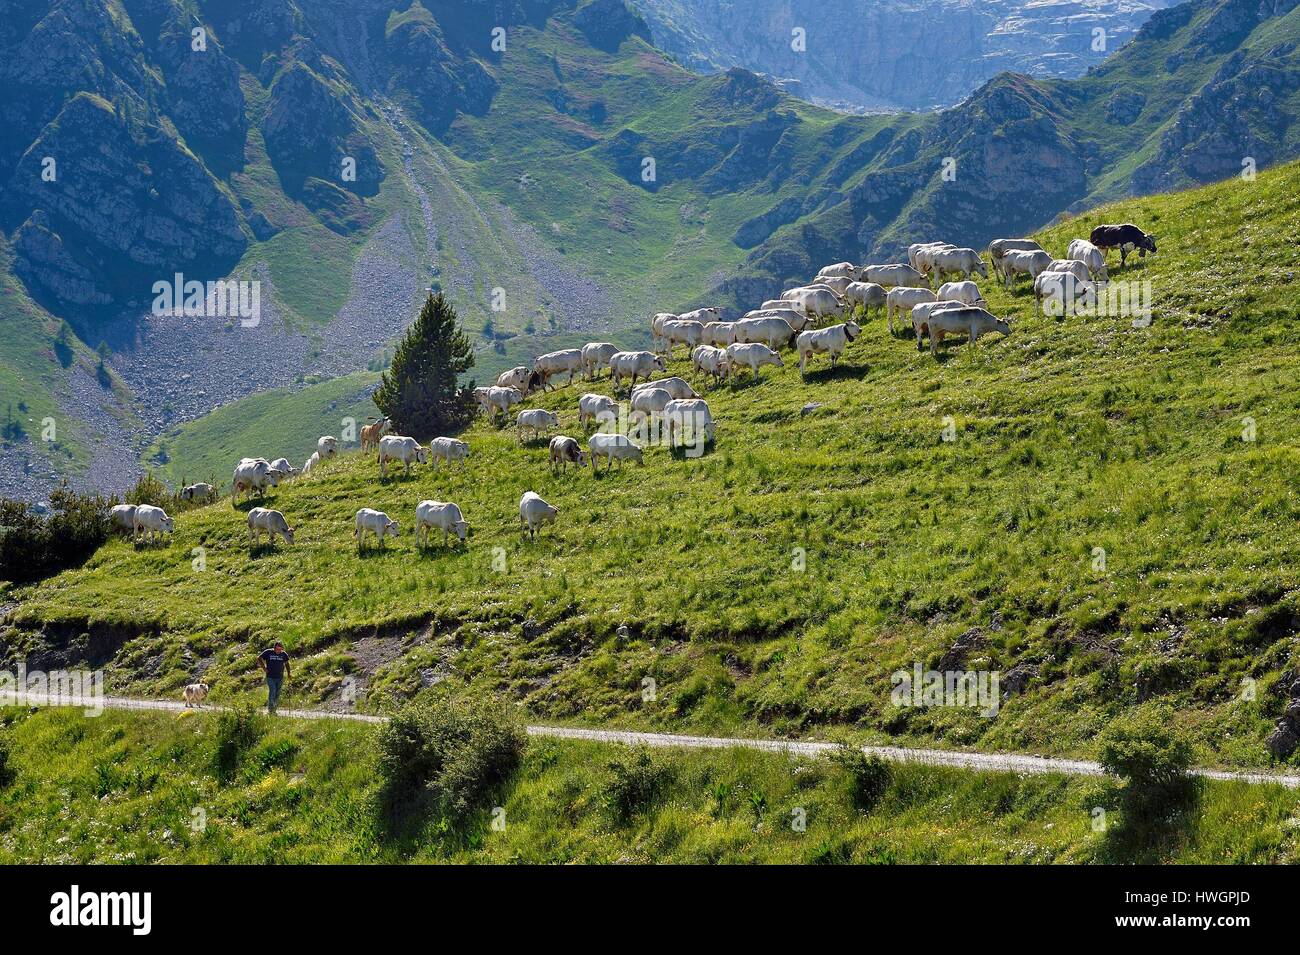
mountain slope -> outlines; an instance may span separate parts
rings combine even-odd
[[[92,655],[117,693],[168,694],[200,672],[230,698],[257,692],[251,650],[282,635],[300,659],[302,697],[335,706],[346,674],[357,679],[367,705],[449,681],[511,696],[541,718],[638,726],[801,733],[833,726],[869,737],[1007,750],[1088,755],[1098,730],[1120,711],[1169,705],[1212,760],[1247,766],[1267,762],[1265,743],[1300,677],[1297,542],[1300,399],[1294,389],[1300,332],[1293,304],[1300,243],[1300,164],[1289,164],[1257,178],[1102,207],[1038,234],[1055,253],[1100,221],[1138,221],[1160,233],[1160,250],[1116,278],[1152,284],[1153,325],[1137,328],[1127,316],[1036,317],[1024,283],[1013,294],[984,282],[992,310],[1011,319],[1012,335],[949,346],[938,362],[873,316],[834,373],[819,360],[805,382],[792,367],[707,390],[719,436],[710,454],[681,460],[654,446],[643,469],[551,474],[543,442],[521,446],[513,431],[478,422],[465,436],[474,450],[464,469],[417,468],[414,478],[380,482],[371,455],[348,454],[269,496],[297,528],[297,545],[249,554],[241,515],[228,501],[179,515],[175,540],[161,548],[109,543],[86,566],[10,596],[16,603],[0,644],[35,667]],[[995,719],[961,707],[900,708],[890,704],[891,673],[916,666],[1001,671],[1007,694]],[[456,500],[473,528],[468,547],[415,554],[407,526],[416,501]],[[404,536],[381,551],[356,554],[351,517],[359,506],[379,507],[403,522]],[[517,499],[529,488],[560,507],[560,520],[531,541],[518,534]],[[580,392],[611,390],[608,380],[537,397],[573,435]],[[205,547],[205,570],[192,565],[195,546]]]

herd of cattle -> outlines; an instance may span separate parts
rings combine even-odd
[[[892,334],[895,316],[909,315],[919,351],[928,336],[933,353],[946,335],[964,335],[971,343],[987,332],[1010,333],[1010,324],[990,313],[976,279],[996,275],[1009,291],[1022,276],[1032,281],[1036,312],[1048,302],[1061,313],[1096,300],[1099,285],[1108,282],[1107,252],[1119,249],[1122,269],[1130,252],[1156,253],[1155,240],[1135,225],[1099,225],[1088,238],[1071,241],[1064,259],[1055,258],[1031,238],[996,239],[988,246],[989,265],[978,251],[941,242],[916,243],[908,248],[908,263],[858,266],[846,261],[823,267],[809,284],[790,289],[733,321],[724,321],[720,307],[701,308],[683,314],[657,313],[650,322],[654,350],[625,350],[605,341],[548,353],[500,375],[495,385],[473,390],[479,410],[492,417],[505,416],[530,393],[572,383],[576,376],[591,381],[607,368],[616,392],[627,378],[631,413],[666,430],[668,445],[676,447],[689,435],[706,443],[715,441],[714,421],[707,402],[682,377],[652,378],[664,372],[677,344],[687,348],[694,373],[718,383],[748,368],[757,383],[762,365],[785,366],[779,350],[794,345],[802,376],[814,355],[827,354],[832,366],[862,331],[851,317],[860,306],[865,321],[874,309],[883,311]],[[426,447],[412,437],[388,434],[389,422],[383,418],[361,429],[361,450],[376,449],[380,478],[386,478],[389,462],[400,463],[408,476],[413,464],[464,462],[470,452],[467,442],[438,436]],[[561,433],[549,439],[550,468],[614,466],[629,460],[644,465],[642,447],[625,434],[596,430],[583,450],[577,440]],[[232,507],[242,495],[263,497],[269,488],[338,454],[338,439],[324,435],[300,472],[285,459],[245,458],[236,466],[232,480]],[[415,507],[416,546],[427,545],[431,533],[441,529],[445,546],[453,533],[463,543],[469,527],[456,503],[424,500]],[[173,519],[159,506],[120,504],[111,509],[114,525],[145,541],[173,532]],[[246,516],[250,545],[278,536],[292,546],[295,532],[280,511],[254,506]],[[382,547],[385,537],[399,535],[399,524],[382,511],[362,507],[355,515],[354,538],[360,548],[371,534]],[[618,418],[618,402],[605,394],[583,393],[578,400],[578,421],[581,429]],[[528,490],[519,501],[520,528],[530,535],[558,518],[559,510]],[[541,438],[559,427],[559,417],[549,410],[522,408],[515,415],[518,440]],[[183,488],[181,498],[206,503],[219,497],[214,485],[200,483]],[[819,328],[824,321],[838,316],[846,321]]]

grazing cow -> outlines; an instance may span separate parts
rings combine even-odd
[[[271,469],[281,471],[286,478],[297,474],[299,470],[291,465],[287,458],[282,457],[271,462]]]
[[[929,283],[928,278],[933,268],[933,256],[941,252],[955,250],[957,246],[947,243],[933,243],[927,245],[916,252],[914,256],[909,255],[909,261],[918,272],[927,277],[927,287]]]
[[[1002,275],[1002,260],[1006,253],[1012,251],[1044,251],[1039,243],[1032,239],[1016,238],[1004,238],[992,241],[988,249],[995,273]]]
[[[526,491],[521,498],[519,506],[520,519],[523,531],[533,537],[543,525],[554,522],[558,517],[559,509],[547,503],[533,491]]]
[[[270,462],[263,458],[244,458],[236,467],[232,480],[232,507],[236,506],[241,493],[247,493],[250,498],[254,492],[263,497],[268,487],[275,487],[284,476],[283,472],[272,467]]]
[[[908,262],[911,267],[920,271],[920,253],[924,250],[939,248],[956,248],[952,244],[944,242],[926,242],[924,243],[916,243],[909,246],[907,252]]]
[[[836,277],[845,277],[851,280],[855,279],[859,270],[853,263],[845,261],[826,266],[820,269],[817,274],[818,280],[825,278]]]
[[[1052,260],[1043,274],[1053,272],[1073,274],[1079,282],[1088,282],[1091,278],[1091,271],[1084,262],[1072,259]]]
[[[928,288],[906,287],[897,287],[888,291],[887,300],[887,320],[890,333],[894,331],[893,319],[895,312],[910,311],[913,306],[923,303],[936,301],[938,296]]]
[[[624,434],[597,432],[588,441],[588,448],[593,474],[598,473],[598,459],[603,458],[607,461],[606,474],[612,467],[614,461],[618,461],[619,470],[623,460],[634,460],[639,465],[644,466],[644,462],[642,449]]]
[[[381,478],[385,478],[387,461],[391,460],[403,462],[405,475],[409,476],[412,462],[427,463],[428,457],[426,450],[412,437],[396,435],[385,435],[380,441],[377,460],[379,465]]]
[[[1082,262],[1087,268],[1091,277],[1101,281],[1107,281],[1109,277],[1105,253],[1090,241],[1079,239],[1071,240],[1067,253],[1068,259]]]
[[[897,287],[929,287],[929,279],[919,271],[906,263],[865,266],[859,281],[877,284],[887,289]]]
[[[671,377],[642,383],[633,387],[631,392],[633,396],[639,391],[648,388],[658,388],[668,391],[674,399],[684,399],[700,397],[685,380],[678,376]]]
[[[110,513],[110,519],[116,529],[122,532],[133,534],[135,526],[134,518],[137,505],[125,504],[112,506]]]
[[[807,360],[819,352],[830,354],[831,368],[850,342],[854,341],[862,332],[856,322],[850,321],[845,323],[818,330],[807,330],[800,333],[797,339],[796,346],[799,355],[801,376],[805,374]]]
[[[492,417],[495,418],[498,412],[503,416],[507,414],[511,406],[523,400],[523,394],[516,388],[490,387],[486,397],[487,407],[492,409]]]
[[[680,343],[685,344],[688,351],[700,343],[704,327],[703,323],[694,320],[679,319],[666,321],[661,326],[661,340],[666,347],[667,354],[671,358],[674,345]]]
[[[1128,223],[1117,225],[1101,225],[1093,229],[1090,236],[1090,243],[1106,253],[1112,248],[1119,248],[1121,257],[1121,268],[1125,267],[1127,255],[1136,249],[1142,258],[1149,252],[1156,255],[1157,249],[1153,234],[1149,235],[1135,225]]]
[[[722,319],[724,310],[720,307],[702,307],[676,316],[679,320],[688,321],[694,321],[704,324],[713,321],[718,321]]]
[[[958,301],[966,304],[983,306],[985,301],[977,284],[973,281],[946,282],[936,291],[936,300]]]
[[[437,437],[430,442],[430,460],[436,469],[438,460],[446,461],[449,465],[455,461],[460,461],[463,468],[470,453],[469,445],[462,441],[447,437]]]
[[[767,318],[779,318],[785,320],[795,332],[800,331],[812,324],[810,317],[803,311],[794,306],[792,302],[786,302],[784,307],[758,309],[749,311],[742,315],[740,320]]]
[[[133,530],[136,537],[142,535],[146,541],[152,540],[156,535],[172,534],[174,530],[173,519],[165,513],[163,509],[155,506],[142,504],[137,506],[133,518]]]
[[[183,488],[180,495],[183,500],[194,501],[205,503],[215,500],[217,495],[217,490],[213,485],[206,483],[197,483]]]
[[[666,371],[666,363],[662,357],[650,351],[627,351],[616,353],[609,358],[609,365],[616,388],[620,386],[624,377],[630,376],[632,385],[636,384],[637,378],[648,379],[654,371]]]
[[[988,270],[977,250],[966,248],[955,248],[931,251],[923,254],[923,259],[929,266],[928,272],[934,275],[936,284],[942,283],[947,276],[959,276],[962,281],[976,274],[988,278]]]
[[[644,418],[657,417],[661,415],[663,409],[670,401],[674,400],[673,395],[664,388],[652,387],[637,390],[632,393],[630,401],[632,411],[639,414]]]
[[[273,546],[275,537],[278,533],[289,545],[294,545],[294,529],[289,526],[281,511],[257,507],[248,511],[247,520],[251,548],[256,546],[264,532],[267,536],[268,544]]]
[[[869,317],[870,313],[873,308],[884,310],[887,305],[887,290],[878,284],[862,282],[854,282],[847,287],[844,294],[846,301],[862,305],[864,310],[864,316]]]
[[[481,386],[473,389],[472,396],[480,412],[487,413],[491,410],[491,405],[489,400],[489,396],[491,391],[491,386]]]
[[[331,457],[337,453],[337,447],[338,439],[333,436],[322,436],[318,438],[316,450],[322,458]]]
[[[516,422],[519,441],[523,444],[525,431],[531,431],[534,439],[538,438],[544,433],[558,426],[558,418],[556,414],[543,409],[525,409],[518,413]]]
[[[593,393],[588,393],[581,396],[579,400],[579,417],[580,425],[585,429],[590,421],[598,424],[600,417],[612,421],[616,420],[618,415],[618,406],[614,399],[607,396]]]
[[[1035,279],[1034,285],[1035,303],[1035,315],[1040,314],[1045,308],[1052,315],[1071,314],[1081,301],[1087,306],[1095,304],[1097,292],[1096,286],[1086,278],[1087,273],[1085,268],[1085,278],[1081,281],[1077,275],[1070,272],[1049,271],[1041,273]]]
[[[706,444],[715,440],[715,427],[708,404],[704,399],[671,400],[663,409],[663,419],[666,425],[669,445],[675,447],[688,439],[694,446],[698,435],[702,435]]]
[[[304,464],[304,465],[300,472],[304,475],[310,474],[313,469],[320,462],[321,458],[318,452],[313,452]]]
[[[549,353],[536,357],[533,362],[533,370],[541,376],[541,384],[544,389],[550,389],[550,379],[564,373],[568,373],[568,383],[572,383],[575,374],[581,372],[583,366],[581,349],[573,348]]]
[[[762,365],[771,364],[781,368],[785,366],[779,354],[767,346],[759,343],[738,343],[727,347],[727,352],[733,371],[742,365],[751,368],[756,383],[760,380],[759,369]]]
[[[194,683],[186,686],[183,692],[183,697],[186,708],[201,706],[206,699],[210,691],[209,685],[205,683]]]
[[[781,296],[793,304],[797,309],[815,320],[825,316],[838,316],[843,313],[844,304],[838,293],[829,287],[804,287],[787,291]]]
[[[1007,290],[1011,290],[1018,275],[1026,275],[1032,280],[1048,269],[1053,259],[1051,255],[1044,251],[1013,251],[1005,252],[1000,261],[1001,273],[1004,276]]]
[[[448,544],[450,534],[455,533],[459,542],[465,542],[469,527],[457,505],[453,503],[425,500],[417,504],[415,532],[417,547],[428,546],[430,531],[441,529],[444,533],[444,547]]]
[[[694,369],[698,372],[712,375],[716,383],[726,379],[730,373],[730,362],[725,349],[707,345],[700,345],[692,351],[691,359]]]
[[[734,342],[735,331],[734,322],[710,322],[704,326],[703,332],[701,337],[702,343],[724,347]]]
[[[741,344],[759,341],[775,351],[788,346],[795,336],[796,330],[785,319],[777,317],[742,319],[736,323],[735,343]]]
[[[615,344],[604,342],[586,343],[581,350],[581,358],[584,377],[591,379],[598,377],[600,369],[608,367],[609,358],[620,350]]]
[[[557,464],[561,466],[562,471],[567,471],[567,467],[571,463],[580,468],[586,465],[587,456],[575,439],[560,434],[549,441],[549,454],[550,466],[553,472]]]
[[[663,323],[667,321],[678,320],[679,316],[674,313],[656,313],[651,319],[652,343],[653,347],[657,353],[660,346],[662,337],[661,329]]]
[[[819,278],[817,282],[812,283],[812,287],[819,288],[825,287],[832,291],[837,297],[842,299],[845,291],[849,285],[854,283],[855,279],[850,276],[838,276],[834,277],[825,277]]]
[[[387,416],[367,424],[361,430],[361,447],[363,451],[373,448],[377,448],[379,439],[388,432],[391,425]]]
[[[980,334],[998,331],[1005,335],[1010,334],[1010,328],[1007,322],[997,318],[983,308],[971,306],[962,306],[953,308],[936,310],[923,319],[914,319],[914,329],[916,334],[918,351],[923,351],[923,336],[928,333],[932,351],[937,358],[937,347],[945,335],[967,334],[971,343],[976,342]]]
[[[356,512],[355,521],[354,538],[359,549],[363,548],[367,533],[373,533],[382,549],[385,536],[399,537],[400,532],[398,523],[390,519],[386,513],[370,508],[361,508]]]

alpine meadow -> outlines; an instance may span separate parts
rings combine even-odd
[[[0,864],[46,864],[63,893],[83,866],[114,864],[1064,864],[1084,883],[994,874],[970,899],[987,911],[1014,895],[1042,926],[1060,929],[1067,894],[1082,926],[1253,926],[1285,911],[1285,889],[1266,878],[1084,876],[1097,864],[1283,865],[1300,857],[1300,0],[772,2],[685,0],[32,0],[0,19],[0,120],[0,474]],[[919,884],[903,876],[879,898],[920,916]],[[188,911],[158,879],[154,935]],[[300,906],[335,886],[310,873],[283,898]]]

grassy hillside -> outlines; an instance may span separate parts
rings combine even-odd
[[[1111,805],[1115,786],[1106,780],[971,773],[920,766],[898,766],[881,800],[867,813],[854,807],[847,773],[832,762],[745,751],[653,753],[651,765],[663,791],[641,810],[623,819],[611,808],[615,762],[633,766],[636,755],[619,746],[534,740],[517,775],[500,795],[506,829],[493,830],[484,811],[457,834],[432,824],[419,840],[395,842],[376,824],[374,728],[279,720],[247,750],[227,780],[215,772],[218,732],[213,714],[108,713],[93,720],[68,712],[0,710],[0,739],[9,742],[14,780],[0,787],[0,863],[317,863],[426,861],[552,863],[575,861],[593,863],[1023,863],[1132,861],[1204,863],[1280,863],[1297,861],[1294,797],[1281,787],[1207,784],[1196,811],[1181,818],[1160,842],[1132,850],[1120,811],[1109,812],[1105,831],[1093,830],[1094,807]],[[807,824],[802,832],[791,826],[801,808]]]
[[[1012,296],[985,282],[991,309],[1011,319],[1012,335],[945,347],[939,361],[873,317],[834,374],[820,361],[805,382],[793,367],[708,390],[719,433],[716,449],[692,460],[652,447],[642,470],[551,475],[543,442],[521,447],[512,430],[474,425],[468,466],[382,481],[370,456],[347,455],[269,496],[297,528],[297,545],[249,554],[241,514],[225,502],[180,516],[172,543],[144,549],[110,542],[84,567],[22,592],[2,643],[37,660],[94,647],[116,692],[173,692],[201,668],[219,700],[256,694],[252,650],[281,634],[301,660],[302,696],[332,700],[349,672],[370,692],[363,706],[449,680],[509,695],[539,716],[583,722],[790,734],[841,728],[866,738],[1087,755],[1098,730],[1119,712],[1171,703],[1207,763],[1264,764],[1264,743],[1297,675],[1297,465],[1300,461],[1300,396],[1295,391],[1300,334],[1293,303],[1300,217],[1300,166],[1285,166],[1258,178],[1108,206],[1038,236],[1056,253],[1099,221],[1138,221],[1158,233],[1161,254],[1137,262],[1122,278],[1152,283],[1155,323],[1136,329],[1128,317],[1035,318],[1025,283]],[[962,637],[946,665],[1017,673],[1025,683],[992,720],[967,709],[893,707],[890,673],[937,662]],[[409,532],[415,504],[425,498],[458,501],[473,530],[467,547],[416,553]],[[407,533],[380,553],[356,553],[351,516],[362,505],[389,511]],[[518,534],[517,501],[530,488],[561,508],[560,522],[531,541]],[[535,399],[576,435],[577,385]],[[191,564],[196,546],[205,547],[205,570]]]
[[[146,455],[146,461],[157,463],[162,476],[176,487],[202,480],[224,487],[229,483],[233,464],[253,446],[263,449],[256,454],[273,460],[285,456],[298,468],[315,449],[317,437],[327,433],[341,438],[346,417],[355,420],[358,441],[361,427],[378,413],[370,397],[379,378],[376,373],[360,372],[291,392],[281,389],[259,393],[223,407],[197,421],[187,423],[161,437]]]

